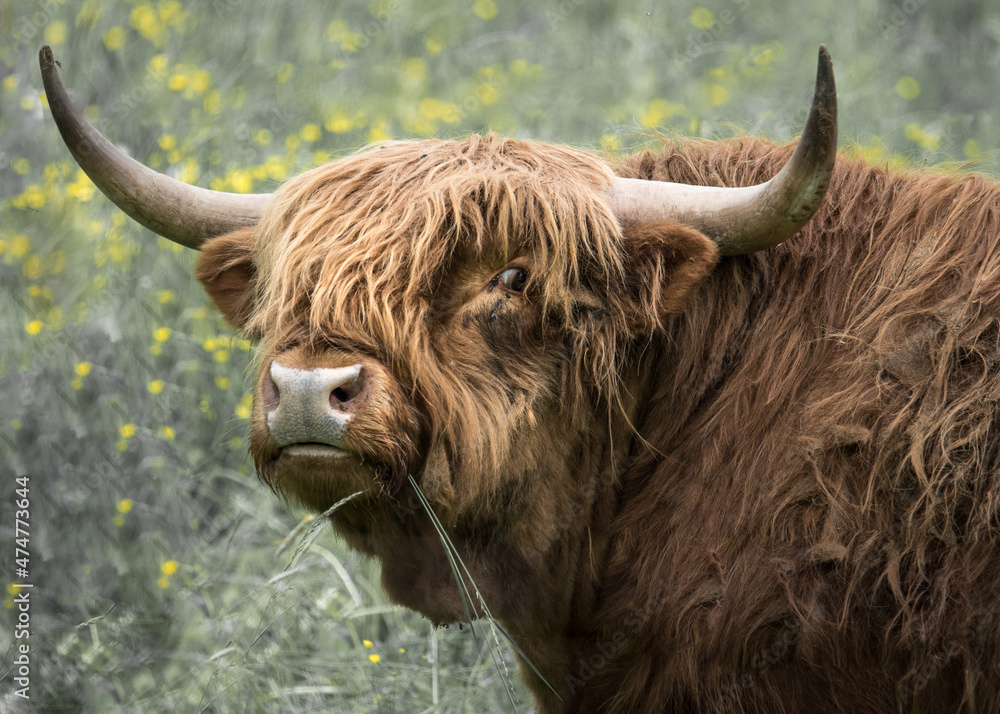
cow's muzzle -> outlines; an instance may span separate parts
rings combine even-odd
[[[349,421],[367,398],[369,377],[361,364],[332,368],[297,369],[284,366],[273,360],[264,378],[263,395],[269,432],[276,445],[289,455],[318,456],[333,456],[344,455],[344,439]]]

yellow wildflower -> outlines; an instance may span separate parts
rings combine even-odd
[[[443,44],[436,39],[428,37],[429,38],[425,38],[425,47],[431,56],[437,56],[443,49]]]
[[[44,33],[44,37],[47,43],[51,45],[58,45],[64,43],[66,36],[66,26],[64,22],[60,21],[56,21],[46,27]]]
[[[273,139],[273,135],[271,131],[265,128],[261,128],[254,131],[252,135],[252,140],[260,146],[269,146]]]
[[[168,441],[173,441],[176,435],[174,429],[168,426],[161,426],[158,430],[158,435],[162,438]]]
[[[155,395],[162,393],[165,385],[164,381],[160,379],[150,381],[147,385],[147,388],[150,393]]]
[[[233,170],[227,177],[231,184],[234,191],[238,193],[250,193],[253,188],[253,180],[250,172],[243,170]]]
[[[165,71],[169,63],[167,56],[164,54],[157,54],[150,61],[150,69],[157,73],[161,73]]]
[[[250,418],[252,411],[252,394],[246,392],[240,402],[235,408],[235,413],[239,418],[246,419]]]
[[[487,20],[494,18],[497,14],[497,6],[495,0],[476,0],[473,6],[473,11],[480,19]]]
[[[22,258],[29,253],[31,246],[30,238],[22,234],[18,234],[14,236],[10,245],[10,252],[13,257],[18,258]]]
[[[205,111],[211,114],[216,114],[222,109],[222,103],[221,92],[218,90],[213,90],[207,94],[203,104]]]
[[[80,377],[84,377],[89,375],[92,370],[92,365],[89,361],[84,361],[77,364],[74,369],[75,374]]]
[[[95,195],[95,187],[88,176],[81,170],[79,170],[75,181],[67,185],[66,190],[68,195],[84,202],[88,201]]]
[[[372,648],[374,643],[370,640],[366,639],[362,641],[363,646],[367,648]]]
[[[333,133],[345,133],[351,130],[355,126],[351,118],[340,112],[336,112],[327,119],[324,126],[327,130]]]
[[[160,576],[157,581],[158,587],[161,589],[166,589],[170,586],[170,581],[169,577],[165,576]]]
[[[49,257],[48,266],[49,271],[53,274],[59,274],[65,266],[65,251],[53,251]]]
[[[176,573],[178,569],[178,563],[175,559],[162,562],[160,570],[163,575],[170,576]]]
[[[896,90],[900,97],[909,100],[914,99],[920,95],[921,91],[921,87],[918,80],[910,76],[903,76],[898,81],[896,85]]]
[[[377,664],[380,660],[381,658],[379,654],[377,654],[373,653],[368,656],[368,658],[373,664]]]
[[[710,84],[707,88],[707,97],[708,101],[711,106],[722,106],[729,102],[729,93],[727,89],[721,85],[717,84]]]
[[[491,84],[483,83],[476,88],[476,98],[483,104],[488,106],[493,104],[499,99],[499,92],[495,86]]]
[[[130,512],[133,508],[134,503],[133,503],[132,499],[127,498],[117,501],[116,508],[119,513],[124,514]]]
[[[404,75],[409,79],[415,81],[423,80],[426,75],[426,62],[421,58],[411,58],[406,61],[404,68]]]
[[[155,340],[160,343],[165,342],[169,339],[172,333],[171,329],[165,326],[159,328],[154,331],[153,335]]]
[[[941,138],[938,134],[924,130],[918,123],[910,123],[905,126],[904,131],[906,138],[916,143],[924,149],[933,150],[939,148],[942,142]]]
[[[429,119],[439,119],[447,123],[452,124],[457,123],[461,118],[461,114],[457,105],[428,97],[421,100],[418,104],[418,110],[420,114]]]
[[[714,14],[708,8],[702,7],[697,7],[692,10],[689,18],[692,25],[699,30],[709,30],[715,23]]]
[[[32,209],[39,209],[45,206],[47,201],[47,194],[40,186],[33,184],[26,188],[22,195],[27,206]]]
[[[63,311],[61,306],[55,306],[47,313],[47,324],[51,327],[58,329],[62,326],[63,320]]]
[[[174,91],[181,91],[188,87],[190,79],[186,73],[175,73],[168,79],[168,87]]]
[[[684,107],[667,101],[662,99],[656,99],[649,104],[645,112],[638,117],[640,124],[648,128],[654,127],[660,125],[663,121],[668,120],[684,111]]]
[[[42,330],[44,326],[42,322],[36,319],[29,322],[25,325],[25,329],[28,334],[33,336],[39,334]]]
[[[26,258],[23,264],[22,269],[23,274],[30,280],[38,280],[41,276],[42,272],[41,265],[41,260],[40,256],[36,254],[32,254]]]
[[[124,46],[126,35],[124,28],[117,26],[112,26],[104,35],[104,43],[108,50],[115,51]]]
[[[349,52],[355,52],[367,44],[368,38],[363,34],[351,32],[345,22],[338,20],[334,20],[327,26],[327,37],[330,41],[339,43],[342,50]]]
[[[189,157],[184,160],[179,174],[178,179],[185,183],[191,184],[195,183],[199,176],[200,172],[200,168],[197,159]],[[171,152],[172,155],[177,152]]]
[[[127,423],[120,426],[119,431],[120,436],[124,439],[129,439],[136,435],[137,429],[136,425],[132,423]]]
[[[620,137],[610,134],[603,134],[600,139],[600,145],[603,150],[609,151],[621,148],[622,144]]]
[[[155,46],[161,47],[165,44],[167,37],[167,31],[160,22],[156,12],[149,4],[142,4],[133,8],[130,14],[130,25],[134,28],[139,31],[142,36],[154,43]]]
[[[300,133],[302,140],[309,142],[313,142],[317,140],[321,137],[321,130],[319,126],[313,123],[310,123],[303,126]]]
[[[543,72],[543,66],[531,63],[522,59],[515,59],[510,64],[510,72],[516,77],[532,78],[537,76]]]
[[[196,69],[190,76],[190,91],[196,94],[202,94],[210,88],[212,81],[211,75],[208,71],[201,69]]]
[[[177,26],[182,23],[186,18],[186,14],[181,3],[177,0],[160,0],[158,7],[159,17],[164,23]]]

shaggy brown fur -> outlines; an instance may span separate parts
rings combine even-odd
[[[1000,710],[1000,572],[997,413],[1000,390],[1000,187],[982,177],[891,172],[841,159],[823,209],[796,238],[762,254],[722,259],[704,236],[674,223],[620,229],[603,197],[612,169],[591,154],[558,147],[475,136],[466,142],[393,143],[309,172],[283,187],[259,227],[207,243],[198,276],[232,322],[261,337],[260,370],[277,357],[303,368],[361,363],[374,375],[376,398],[347,438],[358,458],[336,466],[287,466],[269,438],[258,385],[251,449],[262,475],[275,488],[320,510],[359,488],[366,494],[333,517],[350,544],[381,559],[388,595],[440,623],[465,617],[442,547],[405,487],[405,474],[416,476],[449,529],[488,605],[562,699],[523,669],[540,711],[801,712],[994,712]],[[792,151],[752,138],[719,143],[687,143],[626,159],[613,169],[624,176],[715,185],[748,185],[770,179]],[[511,266],[527,271],[524,293],[498,287],[496,276]]]

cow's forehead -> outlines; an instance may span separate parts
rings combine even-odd
[[[407,242],[417,256],[428,258],[421,240],[451,241],[455,243],[483,241],[508,229],[527,232],[534,228],[551,235],[594,212],[599,214],[612,172],[605,161],[587,152],[566,147],[476,135],[463,141],[432,140],[383,144],[313,170],[290,181],[279,190],[259,237],[259,250],[266,265],[267,253],[304,240],[314,244],[347,241],[356,249],[374,249],[373,242],[388,250],[407,250]]]

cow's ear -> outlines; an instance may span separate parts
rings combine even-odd
[[[673,221],[629,225],[623,230],[623,247],[625,272],[623,290],[616,296],[619,308],[628,325],[637,332],[646,332],[659,326],[666,316],[679,312],[694,289],[709,273],[718,261],[719,254],[716,244],[700,232]]]
[[[209,240],[202,246],[195,277],[202,283],[214,303],[229,323],[241,330],[245,329],[253,312],[257,273],[252,256],[253,228],[249,227]]]

